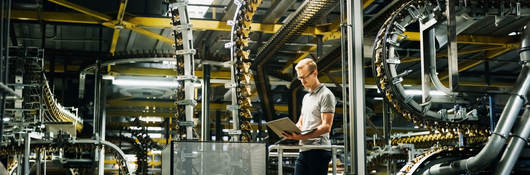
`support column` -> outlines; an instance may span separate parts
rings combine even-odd
[[[458,72],[458,57],[457,53],[458,49],[457,44],[456,19],[455,14],[455,2],[458,0],[446,0],[446,4],[447,26],[448,46],[447,45],[448,53],[448,57],[449,87],[451,91],[455,90],[458,86],[459,79]]]
[[[432,63],[430,62],[431,58],[436,57],[435,38],[435,29],[432,27],[434,23],[432,23],[433,19],[428,22],[420,22],[420,38],[421,36],[420,45],[421,67],[421,71],[422,103],[423,107],[430,107],[426,104],[431,100],[430,93],[431,78],[430,73],[431,73],[430,68]]]
[[[201,128],[201,140],[203,141],[207,141],[211,140],[210,137],[210,124],[209,120],[210,118],[209,108],[210,84],[210,69],[211,65],[205,64],[203,66],[203,77],[202,98],[202,104],[201,109],[202,107]]]
[[[348,139],[349,134],[348,127],[349,122],[348,118],[348,95],[347,82],[348,78],[347,65],[348,58],[347,53],[347,46],[346,39],[347,31],[345,13],[345,9],[346,5],[344,0],[340,0],[340,4],[341,24],[341,56],[342,86],[342,95],[343,115],[342,113],[343,119],[343,131],[344,153],[345,164],[344,167],[344,174],[351,174],[351,160],[352,160],[348,151],[349,149],[349,144],[350,140]],[[293,69],[294,71],[294,66]]]
[[[41,175],[41,155],[40,148],[36,153],[36,161],[35,163],[36,175]]]
[[[222,132],[223,126],[221,124],[221,113],[220,111],[216,111],[215,117],[216,116],[215,124],[216,130],[215,128],[216,136],[216,142],[222,142]]]
[[[348,92],[349,96],[348,100],[351,104],[349,111],[350,117],[349,134],[351,143],[350,147],[352,160],[352,174],[366,174],[365,132],[365,113],[364,78],[363,57],[364,59],[363,50],[363,15],[362,2],[358,0],[348,0],[346,5],[347,19],[347,38],[348,74],[349,88]]]
[[[22,174],[25,175],[29,175],[30,173],[29,157],[30,155],[30,135],[29,133],[25,133],[24,136],[24,150],[23,165]]]
[[[323,49],[323,36],[321,35],[317,35],[316,37],[317,39],[317,43],[316,41],[317,47],[317,60],[318,60],[322,59]]]

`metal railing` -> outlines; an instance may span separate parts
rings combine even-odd
[[[282,163],[283,155],[283,150],[286,149],[302,149],[300,148],[309,149],[331,149],[332,155],[332,160],[331,158],[332,164],[332,171],[333,175],[337,175],[337,167],[336,162],[337,156],[337,149],[341,149],[344,150],[344,146],[342,145],[298,145],[294,146],[288,145],[290,146],[284,145],[272,145],[268,147],[269,151],[269,157],[278,157],[278,175],[283,175],[283,167]],[[277,152],[270,152],[273,150],[277,150]]]

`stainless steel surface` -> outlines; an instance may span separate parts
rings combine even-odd
[[[449,83],[449,88],[450,90],[454,90],[458,85],[459,80],[458,73],[458,51],[457,40],[456,25],[455,2],[458,0],[447,0],[446,3],[447,28],[447,33],[448,41],[449,43],[447,47],[448,53],[448,61]]]
[[[367,174],[366,165],[365,140],[365,131],[364,127],[365,123],[365,107],[364,84],[363,51],[363,13],[362,2],[357,0],[348,0],[346,5],[347,17],[347,38],[348,48],[347,52],[348,56],[348,74],[349,88],[348,92],[349,96],[348,101],[351,105],[348,113],[350,114],[349,119],[350,123],[349,128],[349,133],[351,144],[350,144],[352,168],[352,174]]]
[[[169,175],[170,164],[173,163],[174,171],[174,175],[186,174],[186,169],[194,170],[189,174],[195,174],[202,173],[206,175],[220,174],[243,175],[265,175],[266,167],[265,168],[266,156],[266,145],[263,143],[241,143],[201,142],[192,142],[173,141],[173,146],[168,145],[162,152],[162,166],[163,174]],[[174,161],[169,160],[172,153],[173,154]],[[173,147],[173,152],[171,152],[171,147]],[[201,166],[202,164],[206,166]]]
[[[502,156],[495,172],[495,174],[501,175],[504,174],[510,174],[518,159],[522,150],[526,145],[528,141],[528,137],[530,134],[530,106],[526,106],[525,110],[520,121],[518,126],[514,130],[511,136],[510,135],[511,139]],[[520,59],[527,64],[530,58],[530,22],[529,22],[523,34],[521,45]],[[518,95],[528,98],[527,91],[522,92],[518,92]],[[526,73],[530,76],[529,69],[522,69],[527,72],[521,71],[521,74]],[[522,86],[519,88],[528,88],[528,86]],[[521,84],[525,84],[524,80]]]
[[[530,87],[530,64],[526,62],[523,62],[523,67],[515,84],[510,97],[500,117],[493,133],[483,149],[475,156],[462,160],[456,161],[448,165],[437,164],[424,173],[424,175],[453,174],[463,170],[473,172],[480,170],[488,166],[491,162],[495,160],[500,152],[503,148],[509,133],[511,131],[520,109],[525,101],[528,90]],[[455,166],[452,164],[458,164]]]
[[[201,112],[201,139],[202,141],[206,141],[211,140],[210,137],[210,130],[209,119],[210,121],[209,112],[209,104],[210,98],[209,100],[210,92],[210,65],[203,65],[203,74],[202,89],[202,93],[201,97],[202,97],[201,103],[202,101]]]
[[[508,101],[502,113],[496,128],[483,149],[475,156],[454,162],[458,166],[448,165],[442,166],[440,163],[432,167],[423,174],[426,175],[453,174],[462,170],[474,172],[486,167],[495,159],[503,148],[509,133],[514,123],[518,113],[524,101],[516,92],[520,92],[522,90],[517,88],[513,90],[513,94]],[[530,78],[530,74],[528,74],[528,66],[525,66],[521,72],[519,79],[525,79],[521,81],[517,81],[516,87],[528,89],[528,86]]]
[[[269,153],[269,157],[274,157],[274,156],[278,157],[278,175],[282,175],[283,173],[283,162],[283,151],[287,149],[302,149],[300,148],[309,149],[331,149],[332,155],[332,169],[333,175],[337,175],[337,171],[336,159],[337,149],[342,149],[343,151],[345,147],[341,145],[299,145],[295,146],[289,145],[272,145],[268,147]],[[273,150],[277,150],[277,154],[271,154],[272,152],[271,151]]]
[[[431,97],[430,98],[431,73],[430,68],[432,63],[430,58],[436,57],[435,38],[435,31],[432,25],[427,25],[420,21],[420,35],[421,39],[420,44],[421,69],[421,77],[422,103],[423,111],[428,110],[429,105]]]
[[[346,140],[350,138],[348,128],[349,123],[348,118],[348,110],[349,106],[347,98],[348,98],[347,80],[348,75],[347,70],[347,63],[348,59],[347,52],[346,33],[347,29],[346,24],[345,0],[340,0],[339,9],[340,7],[341,37],[341,72],[342,76],[341,81],[342,85],[341,90],[342,88],[342,92],[343,120],[343,133],[344,147],[347,149],[344,149],[344,174],[349,174],[351,170],[351,163],[352,158],[348,151],[349,144]]]
[[[510,174],[517,161],[522,150],[526,145],[528,137],[530,133],[530,106],[526,106],[525,110],[521,118],[519,123],[514,130],[514,131],[510,137],[511,139],[502,156],[498,164],[496,169],[495,174],[500,175]]]
[[[29,158],[30,156],[31,138],[29,133],[25,133],[24,136],[24,156],[22,157],[23,161],[22,165],[22,174],[25,175],[29,175],[30,173],[30,163]]]
[[[283,175],[283,149],[278,149],[278,168],[277,172],[278,170],[278,175]]]
[[[337,155],[336,157],[337,151],[336,149],[332,149],[332,174],[335,175],[337,174],[337,165],[336,161]]]
[[[527,22],[526,28],[523,32],[522,40],[521,45],[520,59],[521,61],[530,62],[530,21],[528,24]]]

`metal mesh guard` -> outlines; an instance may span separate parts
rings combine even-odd
[[[173,142],[174,154],[173,160],[174,175],[265,175],[266,152],[266,148],[265,144],[259,143],[226,143],[204,142]],[[162,156],[163,161],[162,166],[163,174],[170,175],[170,154],[171,150],[169,144],[164,150]]]

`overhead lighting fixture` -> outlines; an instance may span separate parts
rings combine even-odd
[[[176,88],[179,84],[177,81],[171,80],[165,80],[167,81],[161,80],[156,80],[136,79],[116,79],[112,81],[113,86],[114,85],[121,86],[132,86],[151,87],[172,87]]]
[[[148,133],[149,137],[152,138],[162,138],[162,134],[160,133]]]
[[[149,131],[160,131],[164,129],[161,127],[147,127],[146,129]],[[131,126],[130,125],[129,129],[134,130],[139,130],[143,129],[141,127]]]
[[[160,117],[139,117],[139,120],[146,122],[161,122],[164,120]]]
[[[410,89],[406,90],[405,89],[405,94],[410,95],[422,95],[422,90]],[[447,95],[444,92],[436,90],[432,90],[434,91],[430,91],[429,94],[432,96],[440,96]]]
[[[383,97],[374,97],[373,100],[383,100]]]
[[[103,74],[102,79],[109,80],[113,80],[116,78],[114,76],[110,75],[104,75]]]

